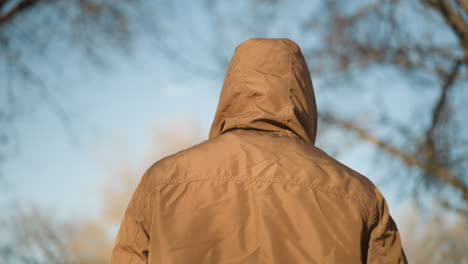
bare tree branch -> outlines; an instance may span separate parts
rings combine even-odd
[[[434,0],[424,0],[422,1],[431,7],[439,13],[454,32],[457,36],[464,53],[464,63],[468,68],[468,25],[460,12],[465,12],[465,17],[467,14],[468,4],[466,0],[464,1]],[[453,2],[455,6],[451,6]]]
[[[13,20],[17,15],[30,9],[41,2],[43,2],[43,0],[23,0],[18,3],[7,12],[5,14],[1,14],[0,19],[0,26]],[[0,7],[6,3],[6,1],[2,1],[1,3],[0,1]]]
[[[462,60],[456,60],[450,71],[447,75],[441,89],[441,93],[432,113],[432,120],[431,124],[426,133],[426,138],[421,147],[420,145],[420,150],[423,150],[429,160],[435,161],[438,159],[435,157],[437,150],[435,143],[437,141],[434,134],[436,129],[440,124],[442,120],[442,113],[446,105],[447,95],[450,89],[453,85],[457,77],[460,68],[462,64]]]
[[[406,166],[411,167],[418,168],[435,177],[441,182],[446,183],[462,193],[463,198],[466,202],[468,199],[468,187],[462,182],[446,168],[436,164],[426,163],[419,160],[412,154],[399,149],[399,148],[393,146],[389,143],[381,140],[371,134],[366,130],[351,122],[338,119],[329,114],[324,114],[319,118],[324,122],[335,125],[347,131],[355,134],[362,140],[372,144],[386,153],[403,161]]]
[[[465,10],[463,11],[468,13],[468,0],[455,0],[460,6],[461,7]]]
[[[457,77],[462,61],[463,60],[456,60],[452,68],[447,76],[445,81],[442,87],[442,91],[438,101],[434,109],[432,119],[432,123],[430,129],[428,130],[428,134],[432,134],[432,133],[439,122],[441,118],[441,113],[446,104],[447,96],[449,89],[454,86],[453,85]]]
[[[1,12],[4,6],[7,2],[7,0],[0,0],[0,12]]]
[[[445,200],[436,200],[437,203],[441,206],[446,209],[457,213],[466,217],[468,217],[468,209],[464,208],[457,207]]]

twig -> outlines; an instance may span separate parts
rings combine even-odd
[[[11,21],[14,17],[23,12],[29,9],[35,5],[40,3],[42,1],[40,0],[23,0],[4,14],[0,16],[0,26]]]
[[[442,166],[438,166],[437,164],[427,163],[421,162],[412,155],[393,146],[388,143],[381,140],[374,136],[364,129],[357,125],[348,121],[338,119],[329,114],[324,114],[319,117],[324,122],[335,125],[347,131],[354,133],[362,140],[374,145],[386,153],[390,155],[398,158],[402,161],[409,167],[413,167],[418,168],[431,175],[432,175],[440,181],[446,183],[462,193],[462,196],[465,201],[468,200],[468,187],[462,182],[446,168]]]

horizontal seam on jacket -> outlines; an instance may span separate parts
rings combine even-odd
[[[343,198],[351,199],[357,201],[363,205],[369,205],[361,197],[347,193],[341,192],[334,189],[325,185],[315,184],[305,181],[278,180],[265,179],[253,178],[242,178],[234,176],[228,176],[226,177],[194,177],[182,179],[171,179],[157,183],[151,186],[148,191],[152,191],[154,189],[159,186],[165,185],[180,184],[192,182],[208,181],[213,182],[224,182],[228,181],[233,182],[247,182],[270,183],[278,183],[309,187],[310,188],[319,190],[323,192],[334,194]]]

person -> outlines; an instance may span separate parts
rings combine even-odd
[[[312,82],[306,62],[298,45],[289,39],[250,39],[237,46],[228,68],[208,140],[155,162],[144,173],[128,205],[110,256],[110,264],[165,263],[282,263],[407,263],[400,236],[383,195],[369,179],[337,161],[315,146],[317,126],[317,112]]]

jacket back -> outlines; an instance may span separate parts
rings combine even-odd
[[[370,180],[342,164],[314,146],[317,126],[317,113],[312,84],[306,63],[297,44],[287,39],[251,39],[238,46],[229,66],[208,140],[156,162],[146,170],[128,206],[112,251],[110,263],[406,263],[399,234],[383,196]]]

